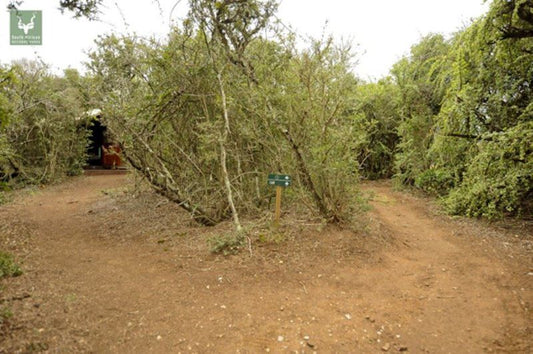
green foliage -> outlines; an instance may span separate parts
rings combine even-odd
[[[58,3],[60,11],[63,12],[66,10],[72,12],[74,17],[77,18],[84,17],[90,20],[96,20],[99,12],[99,8],[102,4],[104,0],[59,0]],[[15,9],[25,2],[22,0],[9,0],[7,6],[8,9]]]
[[[245,236],[243,232],[230,232],[210,237],[207,241],[209,246],[210,252],[218,254],[218,253],[222,253],[224,255],[229,255],[238,253],[241,248],[245,245],[246,241]]]
[[[13,76],[11,71],[0,67],[0,129],[5,126],[8,122],[9,115],[10,111],[10,107],[8,98],[6,93],[8,86],[13,80]],[[2,141],[2,137],[0,135],[0,149],[2,148],[2,144],[6,144]]]
[[[210,226],[232,217],[239,224],[237,214],[260,215],[272,192],[263,180],[268,173],[289,173],[295,181],[286,200],[298,199],[328,222],[350,222],[365,208],[358,191],[359,176],[370,179],[396,176],[396,180],[442,197],[450,213],[493,218],[505,215],[531,215],[531,151],[533,111],[533,6],[529,0],[493,0],[489,13],[447,39],[439,34],[429,34],[412,47],[409,55],[394,64],[390,77],[375,83],[362,83],[353,74],[353,52],[349,47],[326,37],[301,49],[294,35],[278,28],[273,20],[278,4],[276,0],[230,1],[191,0],[189,15],[163,42],[131,36],[103,36],[90,56],[89,75],[82,77],[74,70],[67,70],[61,78],[50,73],[45,65],[26,61],[0,69],[0,183],[10,189],[12,182],[45,183],[79,171],[84,161],[86,130],[77,118],[93,107],[104,110],[104,123],[124,148],[125,158],[158,192],[187,210],[197,222]],[[101,1],[67,1],[60,4],[80,16],[92,16]],[[231,249],[237,241],[225,237],[214,243],[219,250]]]
[[[67,10],[72,12],[76,18],[84,17],[92,20],[96,19],[99,11],[99,7],[102,4],[103,0],[60,0],[59,3],[61,11]]]
[[[280,244],[286,241],[287,239],[287,235],[282,231],[277,228],[274,228],[269,230],[270,229],[262,230],[259,234],[257,240],[261,243],[269,244],[270,243],[276,244]]]
[[[227,217],[228,206],[219,164],[220,148],[219,144],[222,113],[215,69],[210,65],[203,37],[199,34],[193,37],[177,30],[171,34],[167,45],[161,46],[134,38],[119,38],[112,36],[100,39],[98,50],[91,55],[90,69],[93,73],[94,97],[100,101],[99,106],[105,111],[105,122],[111,131],[124,146],[128,161],[147,178],[155,190],[188,210],[196,220],[204,224],[212,225]],[[237,175],[252,168],[249,156],[255,144],[245,138],[228,147],[229,169]],[[237,113],[232,113],[231,129],[237,130],[238,119],[233,119]],[[228,84],[228,96],[233,96],[231,89],[244,89],[241,85],[232,86]],[[250,147],[241,152],[239,146]],[[249,179],[243,182],[250,184],[255,179]],[[236,78],[243,77],[235,70]],[[236,181],[243,181],[242,177]]]
[[[11,188],[8,182],[4,182],[0,181],[0,205],[5,204],[9,199],[7,193],[8,192],[12,189]]]
[[[416,176],[414,184],[416,187],[421,189],[431,194],[440,195],[445,195],[454,185],[454,181],[453,177],[450,172],[444,169],[428,169]]]
[[[356,135],[359,164],[362,176],[370,179],[389,178],[394,174],[394,162],[397,145],[399,141],[398,126],[400,122],[399,112],[399,89],[390,79],[384,79],[376,83],[369,83],[359,86],[357,90],[357,104],[355,108],[357,115],[353,134]]]
[[[27,344],[25,348],[25,351],[28,353],[34,353],[45,352],[49,350],[49,344],[41,342],[32,342],[28,344]]]
[[[12,72],[4,68],[0,67],[0,181],[2,181],[2,177],[7,174],[6,167],[13,155],[13,153],[8,141],[6,134],[4,133],[5,129],[9,123],[10,113],[12,109],[7,94],[7,90],[12,83],[13,77]]]
[[[493,0],[489,13],[489,17],[493,26],[499,30],[498,36],[502,39],[512,39],[529,38],[533,37],[533,4],[531,0]]]
[[[445,200],[445,204],[450,213],[472,216],[481,216],[489,218],[498,218],[504,215],[532,215],[533,208],[533,121],[520,124],[503,132],[486,134],[478,144],[479,152],[468,167],[464,179],[459,187],[453,190]]]
[[[10,308],[6,306],[2,306],[1,308],[0,306],[0,330],[3,325],[6,325],[9,320],[9,319],[13,317],[13,313]]]
[[[412,185],[415,181],[416,177],[431,166],[431,160],[428,155],[428,150],[434,140],[434,124],[436,116],[439,112],[443,93],[442,83],[438,79],[440,72],[444,69],[445,57],[449,47],[442,35],[430,35],[423,38],[420,43],[412,47],[410,57],[400,60],[393,68],[392,73],[400,91],[400,101],[399,106],[400,122],[398,128],[398,134],[401,140],[398,145],[398,152],[396,156],[396,176],[403,183]]]
[[[392,72],[400,91],[401,102],[399,110],[402,120],[397,130],[401,139],[396,157],[397,178],[404,184],[412,184],[430,193],[442,196],[449,213],[496,218],[506,215],[531,215],[531,169],[533,104],[533,18],[530,11],[532,7],[529,1],[496,1],[492,3],[488,15],[477,20],[447,41],[438,36],[426,37],[412,49],[411,56],[397,63]]]
[[[22,271],[19,265],[15,263],[13,256],[11,254],[1,251],[0,252],[0,278],[9,277],[14,277],[22,275]]]
[[[296,194],[307,201],[309,206],[331,222],[348,221],[359,213],[360,201],[357,191],[358,167],[357,156],[353,153],[357,144],[354,128],[356,115],[353,110],[357,81],[351,71],[351,50],[328,40],[312,43],[310,49],[298,50],[291,36],[280,35],[276,41],[258,37],[258,29],[268,27],[275,3],[271,1],[233,2],[229,5],[202,1],[193,1],[190,17],[183,26],[174,29],[165,44],[129,37],[108,36],[100,39],[89,64],[94,92],[92,96],[105,113],[106,124],[125,148],[126,159],[151,183],[155,190],[190,212],[194,219],[205,225],[213,225],[233,215],[231,198],[238,213],[255,215],[266,206],[271,191],[264,180],[268,173],[281,172],[294,176]]]
[[[79,120],[83,113],[82,105],[84,100],[79,91],[81,78],[72,70],[66,71],[65,77],[58,77],[50,73],[45,65],[35,62],[22,61],[12,65],[9,70],[9,80],[5,81],[6,90],[0,92],[0,106],[2,106],[2,92],[10,106],[0,112],[5,112],[0,125],[0,181],[20,184],[52,182],[66,175],[79,174],[85,161],[86,136],[87,132]]]
[[[358,167],[357,155],[353,153],[359,143],[354,128],[357,117],[353,109],[356,101],[356,90],[358,81],[350,71],[352,58],[351,48],[335,44],[331,38],[321,42],[314,41],[309,48],[289,62],[288,68],[278,77],[265,77],[263,82],[271,84],[273,88],[283,87],[285,91],[269,92],[268,100],[274,111],[274,119],[281,129],[294,160],[285,160],[296,165],[295,175],[311,198],[322,217],[331,222],[349,222],[361,212],[361,201],[357,191]],[[288,96],[285,92],[293,93]]]

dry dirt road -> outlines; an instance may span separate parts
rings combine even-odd
[[[436,215],[428,200],[391,190],[389,183],[367,183],[363,189],[372,195],[369,229],[359,234],[311,225],[287,236],[274,234],[254,234],[250,252],[246,249],[234,256],[216,256],[209,253],[205,238],[222,231],[215,229],[206,230],[193,225],[177,208],[154,197],[127,198],[121,190],[128,180],[128,176],[95,176],[77,178],[18,199],[0,209],[0,247],[16,254],[25,272],[21,277],[0,280],[0,308],[10,307],[13,316],[0,327],[0,352],[55,352],[170,353],[189,352],[212,353],[298,352],[303,353],[371,353],[404,351],[415,353],[476,353],[493,352],[530,353],[533,341],[531,307],[533,297],[532,224],[487,226],[482,223]]]

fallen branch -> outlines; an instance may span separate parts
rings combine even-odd
[[[10,302],[15,301],[20,301],[31,297],[31,295],[29,294],[25,294],[18,296],[14,296],[10,298],[0,299],[0,303]]]

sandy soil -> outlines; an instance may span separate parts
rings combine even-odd
[[[442,216],[430,200],[391,190],[389,182],[366,183],[363,190],[373,197],[368,226],[360,232],[343,231],[301,220],[277,231],[267,229],[252,232],[250,247],[233,256],[212,255],[205,240],[224,232],[230,225],[205,229],[194,224],[178,208],[148,193],[126,194],[122,191],[131,178],[123,175],[82,177],[17,198],[15,202],[0,208],[0,248],[14,253],[22,264],[24,276],[0,280],[0,308],[10,308],[13,316],[0,327],[0,352],[159,352],[245,353],[268,352],[322,352],[369,353],[406,351],[416,353],[474,353],[493,352],[530,353],[533,341],[531,307],[533,296],[532,223],[508,222],[490,225],[481,222]]]

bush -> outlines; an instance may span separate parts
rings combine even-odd
[[[87,132],[79,118],[83,116],[83,99],[80,88],[82,81],[76,71],[67,70],[63,77],[52,74],[47,66],[41,63],[30,61],[21,61],[11,65],[10,72],[13,79],[7,83],[3,93],[9,103],[10,110],[4,113],[0,120],[0,182],[7,182],[11,185],[38,184],[56,181],[68,175],[79,174],[86,158]]]
[[[468,167],[463,181],[459,187],[453,190],[445,200],[446,207],[451,214],[464,214],[468,216],[482,216],[490,219],[499,218],[505,215],[518,216],[532,214],[533,183],[533,147],[531,143],[533,139],[533,122],[519,124],[513,128],[501,133],[487,134],[479,144],[480,152]]]
[[[239,252],[240,248],[242,248],[245,244],[245,237],[244,233],[240,232],[231,232],[225,234],[213,236],[208,239],[208,243],[210,250],[210,252],[218,254],[221,253],[225,255],[235,254]]]
[[[357,81],[351,70],[352,64],[350,50],[329,40],[313,43],[311,49],[299,51],[289,39],[280,43],[259,38],[250,43],[244,54],[253,74],[217,53],[229,50],[214,38],[207,44],[201,32],[194,34],[175,28],[165,46],[131,37],[104,37],[98,43],[98,49],[90,55],[95,92],[93,96],[105,113],[106,125],[123,144],[125,157],[135,170],[142,174],[156,191],[185,209],[200,224],[211,226],[237,215],[254,216],[265,207],[271,190],[262,180],[269,173],[280,173],[292,175],[294,183],[290,188],[310,202],[305,204],[331,223],[349,223],[360,214],[360,199],[357,194],[358,162],[354,152],[358,144],[354,128],[356,115],[353,111]],[[222,76],[218,67],[224,67]]]
[[[454,185],[454,179],[451,173],[444,169],[429,169],[419,174],[415,179],[415,186],[427,192],[428,193],[441,196],[446,194]]]

